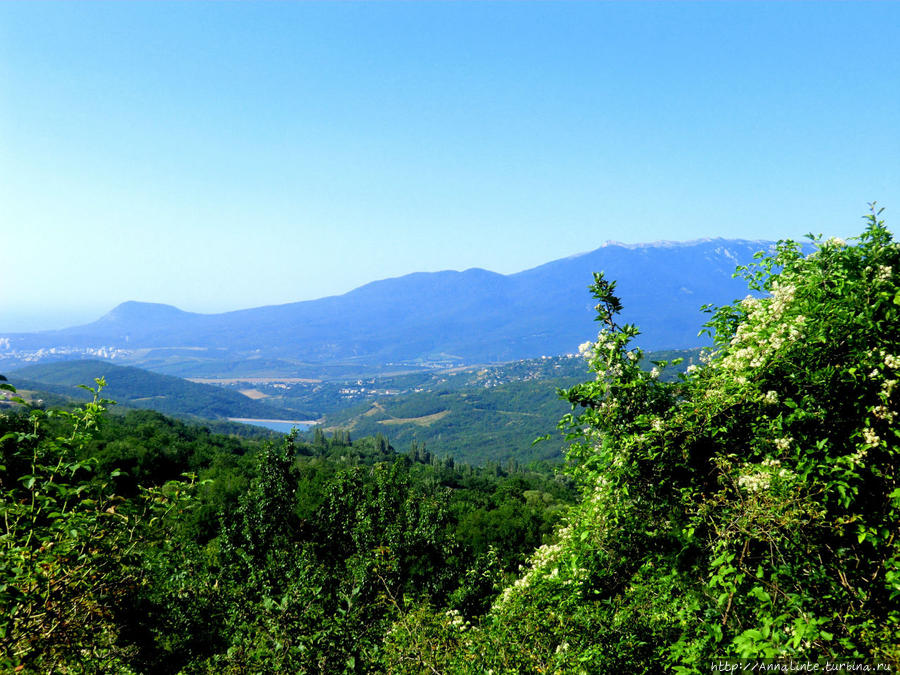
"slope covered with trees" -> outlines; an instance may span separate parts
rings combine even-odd
[[[558,396],[558,389],[570,387],[584,379],[587,372],[583,359],[573,356],[515,362],[449,374],[437,373],[418,385],[414,393],[373,397],[365,403],[327,414],[322,423],[326,427],[346,428],[358,435],[388,434],[402,448],[412,442],[424,444],[437,455],[451,455],[459,461],[481,464],[490,461],[504,463],[513,458],[521,462],[536,460],[561,460],[566,441],[561,433],[548,433],[567,410],[567,403]],[[684,362],[664,375],[674,377],[700,355],[698,350],[651,352],[641,365],[653,366],[650,360],[684,356]]]
[[[97,377],[103,377],[106,382],[105,395],[124,406],[157,410],[165,414],[214,419],[231,417],[293,419],[305,414],[302,410],[289,411],[266,402],[252,400],[237,392],[205,384],[191,382],[178,377],[151,372],[140,368],[116,365],[109,362],[89,359],[38,364],[18,369],[9,374],[9,381],[19,388],[40,389],[89,401],[91,396],[78,386],[91,382]]]
[[[316,433],[308,444],[289,436],[281,445],[223,435],[146,410],[109,416],[96,388],[92,401],[73,411],[22,407],[0,416],[0,485],[4,528],[0,541],[0,672],[53,673],[296,672],[368,672],[377,661],[383,634],[399,614],[395,599],[414,594],[470,615],[485,612],[497,584],[510,577],[559,522],[576,495],[572,482],[543,464],[474,467],[438,457],[415,443],[399,454],[382,435],[352,440],[347,432]],[[5,391],[15,394],[13,385],[0,381]]]
[[[634,366],[640,353],[629,347],[637,329],[617,323],[616,285],[597,274],[593,289],[603,330],[582,349],[597,377],[566,392],[577,413],[564,420],[574,441],[567,459],[583,495],[554,542],[538,549],[524,573],[502,593],[478,628],[461,632],[445,614],[418,604],[390,633],[388,671],[476,672],[478,668],[502,672],[707,672],[715,658],[860,659],[874,669],[875,662],[900,663],[900,501],[898,405],[900,370],[900,250],[874,210],[856,246],[832,238],[804,257],[794,243],[780,243],[777,254],[740,270],[752,289],[767,292],[715,310],[709,324],[716,343],[705,364],[672,384]]]
[[[398,454],[383,435],[354,440],[346,431],[317,432],[308,444],[290,436],[281,446],[225,438],[142,411],[141,418],[108,418],[99,395],[76,411],[25,410],[0,417],[0,478],[4,526],[0,541],[0,669],[17,672],[228,673],[516,673],[709,672],[711,659],[766,658],[900,665],[900,479],[897,474],[900,361],[900,249],[873,210],[866,230],[854,245],[828,239],[807,256],[790,241],[741,271],[754,295],[712,311],[709,327],[716,344],[703,361],[672,380],[662,377],[664,361],[643,369],[634,326],[619,323],[615,284],[597,273],[592,287],[602,331],[581,348],[595,377],[564,392],[573,412],[561,421],[569,436],[568,476],[554,475],[541,465],[472,468],[414,445]]]

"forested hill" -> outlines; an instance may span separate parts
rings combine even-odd
[[[411,392],[375,397],[326,415],[323,424],[327,430],[345,429],[357,436],[385,434],[395,446],[403,448],[415,443],[423,445],[438,456],[453,456],[456,460],[481,465],[490,462],[560,460],[565,446],[564,435],[555,431],[558,420],[571,410],[571,405],[559,396],[558,390],[568,388],[585,379],[588,367],[581,355],[519,361],[498,366],[434,374],[429,381],[420,381]],[[689,366],[699,363],[699,349],[647,353],[642,364],[648,370],[653,367],[652,361],[682,359],[681,363],[668,369],[662,377],[673,380]],[[397,386],[409,378],[392,378]]]
[[[716,349],[672,378],[661,359],[648,369],[632,343],[637,329],[617,320],[621,304],[610,281],[597,274],[591,290],[601,331],[578,349],[591,373],[563,393],[572,410],[560,421],[569,438],[564,474],[553,474],[546,462],[469,465],[413,443],[397,452],[382,433],[369,438],[318,429],[307,442],[289,434],[277,445],[224,436],[144,410],[106,417],[101,392],[76,411],[31,408],[5,380],[0,385],[11,406],[0,415],[0,482],[5,526],[0,553],[0,672],[31,673],[422,673],[700,673],[752,664],[783,673],[814,662],[822,671],[890,671],[900,666],[900,430],[900,250],[874,210],[856,246],[831,238],[809,256],[787,244],[747,273],[750,288],[766,292],[719,309],[710,319]],[[493,385],[499,372],[474,373]]]
[[[319,436],[310,444],[286,437],[281,446],[222,435],[147,410],[106,417],[98,405],[90,402],[72,417],[19,407],[0,416],[0,483],[9,493],[5,546],[1,550],[0,588],[0,673],[192,673],[282,672],[352,673],[381,672],[356,654],[379,638],[393,612],[384,599],[393,595],[427,593],[467,615],[485,613],[499,583],[510,580],[531,551],[551,534],[577,496],[572,481],[543,464],[472,467],[415,447],[398,454],[382,436],[349,440],[345,435]],[[311,656],[306,668],[293,661],[271,662],[267,653],[274,643],[286,644],[288,655],[297,647]],[[48,460],[35,467],[35,455]],[[291,637],[282,636],[284,620]]]
[[[742,284],[731,277],[737,265],[750,262],[756,252],[772,247],[770,242],[716,239],[690,242],[637,245],[608,244],[588,253],[558,260],[516,274],[504,275],[480,269],[416,274],[373,282],[338,297],[210,315],[192,314],[164,305],[126,302],[96,322],[79,327],[41,333],[0,335],[0,368],[11,369],[13,364],[90,354],[181,376],[270,374],[310,376],[317,366],[343,364],[366,368],[386,363],[407,364],[487,363],[570,353],[596,330],[591,320],[592,305],[586,290],[593,272],[603,271],[616,281],[626,309],[621,319],[641,326],[640,346],[649,349],[689,348],[699,346],[698,332],[705,318],[700,309],[705,303],[726,304],[747,293]]]
[[[92,384],[95,378],[103,377],[106,381],[105,395],[124,406],[152,409],[166,414],[214,419],[234,417],[284,419],[288,420],[305,419],[303,411],[288,411],[276,405],[253,400],[237,392],[210,385],[191,382],[177,377],[150,372],[136,367],[120,366],[104,361],[92,360],[58,362],[28,366],[7,374],[11,383],[21,389],[43,390],[82,400],[89,399],[89,394],[78,385]]]

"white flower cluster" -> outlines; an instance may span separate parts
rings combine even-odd
[[[618,404],[615,398],[607,398],[600,402],[597,406],[598,411],[605,415],[614,415],[618,408]],[[597,433],[596,428],[593,433]]]
[[[594,488],[591,492],[589,501],[594,504],[598,504],[604,501],[608,496],[610,485],[610,481],[604,476],[598,475]]]
[[[881,439],[879,437],[872,428],[863,428],[863,439],[865,443],[869,447],[875,447],[879,445]]]
[[[708,365],[712,363],[719,352],[715,350],[704,350],[700,352],[699,357],[700,362],[705,365]]]
[[[528,588],[537,576],[551,567],[558,569],[557,561],[565,543],[571,538],[572,526],[568,525],[559,531],[559,541],[554,544],[546,544],[539,547],[531,557],[529,567],[526,569],[520,566],[521,575],[510,585],[505,588],[494,606],[504,606],[515,594]]]
[[[781,284],[776,280],[772,286],[771,303],[769,310],[770,314],[773,314],[779,317],[782,315],[784,310],[792,301],[796,292],[796,287],[791,284]]]
[[[596,351],[599,352],[607,351],[615,347],[616,343],[615,339],[608,330],[604,329],[599,332],[595,346]]]
[[[872,412],[875,417],[883,420],[889,423],[893,422],[896,416],[896,413],[892,411],[887,407],[883,405],[878,405],[873,408]]]
[[[884,283],[890,281],[893,273],[892,267],[885,265],[878,265],[876,269],[868,265],[864,270],[866,274],[870,274],[874,273],[875,281],[877,282]]]
[[[793,441],[793,437],[787,437],[775,439],[774,444],[777,449],[782,452],[786,451],[790,446]]]
[[[846,246],[846,242],[844,239],[837,237],[831,237],[825,242],[826,246],[833,246],[838,248],[842,248]]]
[[[882,360],[883,365],[888,369],[895,371],[900,370],[900,357],[892,354],[887,354],[884,350],[880,350],[877,355],[878,358]],[[892,396],[894,390],[899,382],[896,378],[883,381],[880,394],[883,401],[887,402]],[[873,380],[882,375],[881,368],[881,363],[869,373],[868,377]],[[875,356],[873,352],[872,356]]]
[[[721,368],[732,371],[738,371],[762,366],[769,356],[778,351],[786,344],[799,340],[802,336],[806,318],[802,315],[797,315],[789,321],[783,321],[784,313],[793,301],[797,288],[791,284],[780,284],[777,280],[772,287],[772,295],[768,298],[760,299],[748,295],[740,304],[747,312],[747,318],[739,324],[730,342],[731,352],[720,361]]]
[[[470,623],[461,616],[458,610],[450,609],[444,613],[448,617],[450,625],[461,632],[467,631],[470,627]]]
[[[573,525],[569,524],[559,530],[557,544],[546,544],[537,549],[531,557],[527,569],[523,565],[519,568],[521,575],[513,584],[506,587],[495,603],[494,607],[501,607],[509,602],[513,596],[525,590],[530,586],[540,577],[551,579],[558,579],[560,575],[560,563],[561,555],[566,547],[572,541]],[[589,573],[587,569],[581,568],[570,569],[570,576],[561,583],[571,585],[586,579]]]
[[[766,458],[758,465],[745,465],[744,469],[748,471],[739,476],[737,482],[739,487],[749,492],[761,492],[769,488],[774,477],[784,480],[795,476],[792,472],[785,468],[782,468],[779,460]]]
[[[861,465],[866,456],[868,452],[868,446],[860,446],[854,453],[849,456],[850,461],[853,465],[857,466]]]
[[[773,390],[769,390],[763,397],[763,402],[767,405],[774,405],[778,403],[778,396],[777,392]]]
[[[760,299],[751,295],[747,295],[741,302],[741,305],[748,313],[758,309],[761,305]]]
[[[620,378],[624,372],[622,365],[618,360],[618,354],[615,353],[618,343],[616,339],[607,329],[600,331],[596,342],[586,342],[579,345],[579,354],[589,362],[596,375],[596,380],[600,381],[606,378]],[[635,361],[640,357],[636,351],[629,351],[625,353],[629,361]],[[601,365],[604,361],[606,365]]]
[[[738,481],[738,486],[750,492],[760,492],[768,489],[771,481],[771,474],[767,472],[756,472],[739,476]]]

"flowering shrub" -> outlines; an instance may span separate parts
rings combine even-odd
[[[581,485],[583,499],[554,543],[538,550],[517,581],[504,590],[480,628],[456,634],[446,621],[419,621],[418,645],[434,630],[428,650],[443,672],[699,672],[719,657],[900,660],[900,489],[897,418],[900,372],[900,250],[873,206],[864,232],[851,246],[839,239],[814,240],[815,250],[806,256],[799,245],[787,240],[740,271],[753,295],[712,312],[707,328],[716,346],[674,383],[660,380],[661,362],[648,372],[640,369],[641,350],[630,347],[638,329],[615,322],[621,308],[613,283],[596,274],[592,288],[602,326],[597,339],[580,347],[596,377],[563,393],[574,409],[561,423],[572,441],[568,466]]]

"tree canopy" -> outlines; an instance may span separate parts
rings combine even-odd
[[[516,582],[506,587],[477,631],[455,631],[451,619],[421,609],[391,634],[397,653],[410,660],[417,655],[439,672],[474,672],[473,662],[497,672],[702,672],[716,658],[866,659],[897,664],[900,659],[900,501],[897,416],[900,373],[900,250],[873,206],[864,232],[850,245],[838,239],[817,240],[814,252],[804,256],[798,244],[787,240],[740,271],[752,294],[730,305],[712,309],[708,328],[716,342],[703,361],[674,383],[660,380],[661,361],[650,372],[637,367],[641,352],[630,347],[638,328],[615,321],[621,307],[613,282],[598,274],[592,287],[602,328],[597,338],[581,346],[596,378],[565,391],[574,411],[562,421],[573,442],[568,454],[569,469],[580,485],[582,500],[552,541],[538,549]]]
[[[13,672],[232,673],[516,673],[707,672],[715,659],[861,660],[900,666],[900,427],[896,424],[900,394],[900,249],[873,206],[863,233],[854,242],[816,239],[812,254],[787,240],[737,272],[748,282],[748,297],[709,311],[714,348],[677,377],[665,376],[666,360],[643,367],[637,327],[619,322],[615,283],[596,273],[592,289],[601,331],[581,347],[594,378],[560,392],[573,408],[560,423],[569,440],[566,475],[554,475],[545,464],[470,467],[415,444],[398,454],[384,435],[353,439],[343,430],[315,433],[310,444],[289,435],[280,445],[225,437],[145,411],[107,418],[101,380],[90,391],[92,400],[74,411],[29,409],[0,416],[0,669]]]

